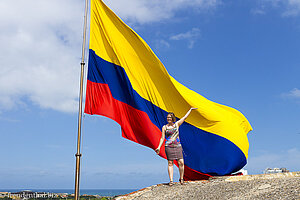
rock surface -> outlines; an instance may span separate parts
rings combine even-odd
[[[279,199],[300,200],[300,172],[288,172],[290,173],[267,174],[238,176],[214,177],[206,181],[190,181],[183,185],[176,183],[171,187],[166,184],[160,184],[148,187],[132,193],[122,196],[116,197],[115,200],[144,200],[155,199],[159,200],[172,199],[184,199],[188,200],[195,199],[230,199],[234,200],[247,199]]]

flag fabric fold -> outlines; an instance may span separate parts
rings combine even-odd
[[[246,134],[253,129],[245,117],[238,111],[232,108],[212,102],[184,86],[171,77],[163,65],[144,40],[122,21],[100,0],[91,0],[90,40],[87,85],[85,108],[85,113],[107,116],[120,124],[123,137],[156,150],[160,139],[162,126],[166,123],[167,112],[173,111],[177,118],[182,118],[190,107],[198,107],[180,127],[180,139],[182,144],[185,163],[185,180],[205,179],[212,175],[226,175],[241,169],[247,162],[249,144]],[[160,156],[167,158],[162,147]]]

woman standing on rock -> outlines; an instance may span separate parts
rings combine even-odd
[[[166,139],[165,146],[165,152],[167,157],[168,163],[168,172],[170,180],[169,185],[172,186],[173,184],[173,168],[174,160],[178,161],[179,168],[180,178],[179,180],[181,184],[184,184],[184,178],[183,180],[184,172],[184,163],[182,151],[182,148],[179,137],[179,127],[185,120],[188,117],[192,110],[196,109],[198,108],[191,108],[186,114],[184,117],[177,121],[176,120],[174,113],[170,112],[169,112],[167,116],[167,120],[168,124],[164,125],[162,128],[162,136],[160,140],[158,148],[155,150],[157,154],[159,154],[161,146],[162,146],[164,139]]]

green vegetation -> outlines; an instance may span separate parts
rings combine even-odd
[[[67,200],[64,198],[30,198],[27,200]]]
[[[87,196],[82,196],[81,195],[80,200],[110,200],[114,197],[103,197]],[[71,200],[75,198],[73,197],[63,198],[59,197],[61,198],[30,198],[27,200]],[[5,197],[7,198],[3,198],[3,200],[11,200],[13,199],[9,198]]]
[[[5,197],[1,198],[1,200],[11,200],[13,199],[8,197]]]

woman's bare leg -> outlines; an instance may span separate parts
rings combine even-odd
[[[170,180],[171,183],[173,180],[173,160],[168,160],[168,172]]]
[[[179,167],[180,179],[183,180],[184,174],[184,160],[183,159],[179,159],[178,161]]]

